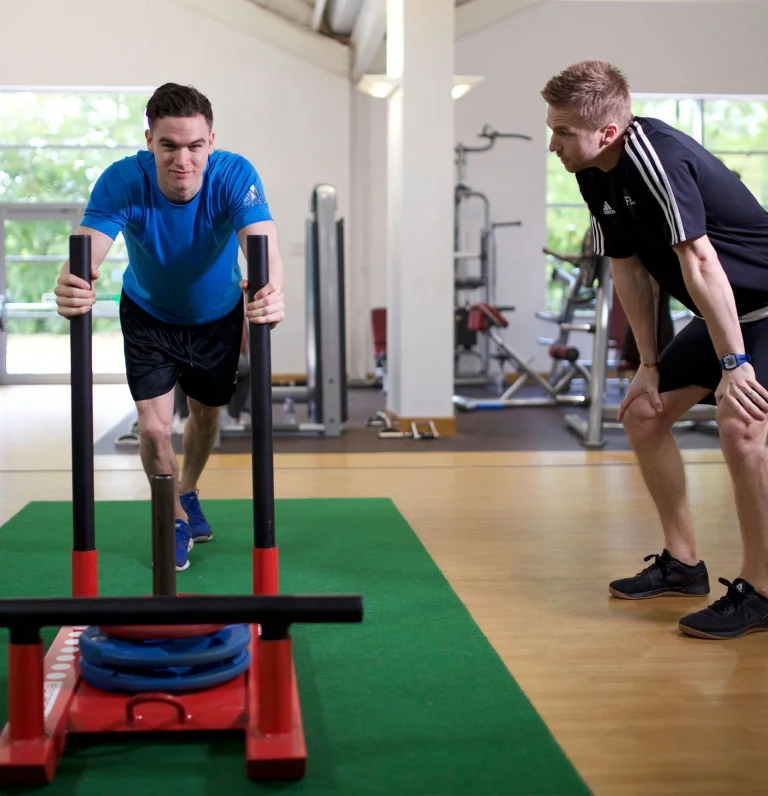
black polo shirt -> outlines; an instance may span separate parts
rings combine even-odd
[[[625,144],[618,165],[609,173],[590,167],[577,173],[578,185],[591,213],[596,253],[615,258],[638,257],[648,271],[664,289],[695,313],[701,315],[686,287],[674,244],[708,235],[733,289],[739,316],[768,306],[768,213],[744,184],[728,167],[689,136],[657,119],[635,117],[625,135]]]

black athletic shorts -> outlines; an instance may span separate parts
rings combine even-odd
[[[244,322],[244,306],[241,298],[231,312],[219,320],[201,325],[179,326],[165,323],[147,312],[123,292],[119,304],[120,319],[124,341],[127,381],[134,401],[151,399],[171,392],[178,381],[186,395],[205,405],[215,407],[227,405],[232,396],[235,388]]]
[[[716,405],[714,393],[722,377],[722,371],[706,323],[701,319],[695,317],[673,338],[663,351],[659,359],[660,383],[659,392],[665,392],[689,386],[699,386],[711,390],[699,403]],[[750,354],[757,381],[768,388],[768,318],[741,325],[746,354]]]

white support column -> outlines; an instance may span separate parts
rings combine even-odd
[[[454,55],[454,0],[387,0],[387,74],[400,80],[400,86],[390,98],[388,108],[388,321],[387,336],[388,408],[400,418],[438,419],[443,429],[453,428],[454,329],[453,254],[454,113],[452,96]]]

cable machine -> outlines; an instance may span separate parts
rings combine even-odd
[[[496,306],[496,229],[521,226],[521,221],[493,221],[489,199],[484,193],[474,190],[466,184],[467,154],[491,151],[498,138],[533,140],[530,136],[514,133],[500,133],[486,123],[478,135],[485,142],[476,146],[468,146],[460,143],[455,147],[457,172],[457,181],[454,191],[454,279],[455,337],[454,369],[456,385],[485,384],[490,382],[490,351],[488,338],[470,330],[468,320],[470,305],[480,301]],[[461,359],[467,356],[479,359],[479,366],[473,371],[462,371]],[[480,204],[480,228],[468,222],[472,204]],[[515,308],[507,307],[498,309],[510,311]],[[479,246],[474,250],[475,241]]]

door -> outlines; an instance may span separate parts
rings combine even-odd
[[[69,236],[76,232],[84,210],[82,204],[52,205],[0,205],[0,302],[3,306],[0,336],[0,383],[59,383],[68,381],[70,369],[68,322],[56,312],[54,290],[61,266],[68,257]],[[95,382],[124,381],[125,373],[122,340],[118,316],[118,300],[127,259],[124,243],[120,235],[100,270],[100,277],[96,284],[97,300],[93,320],[93,372]]]

